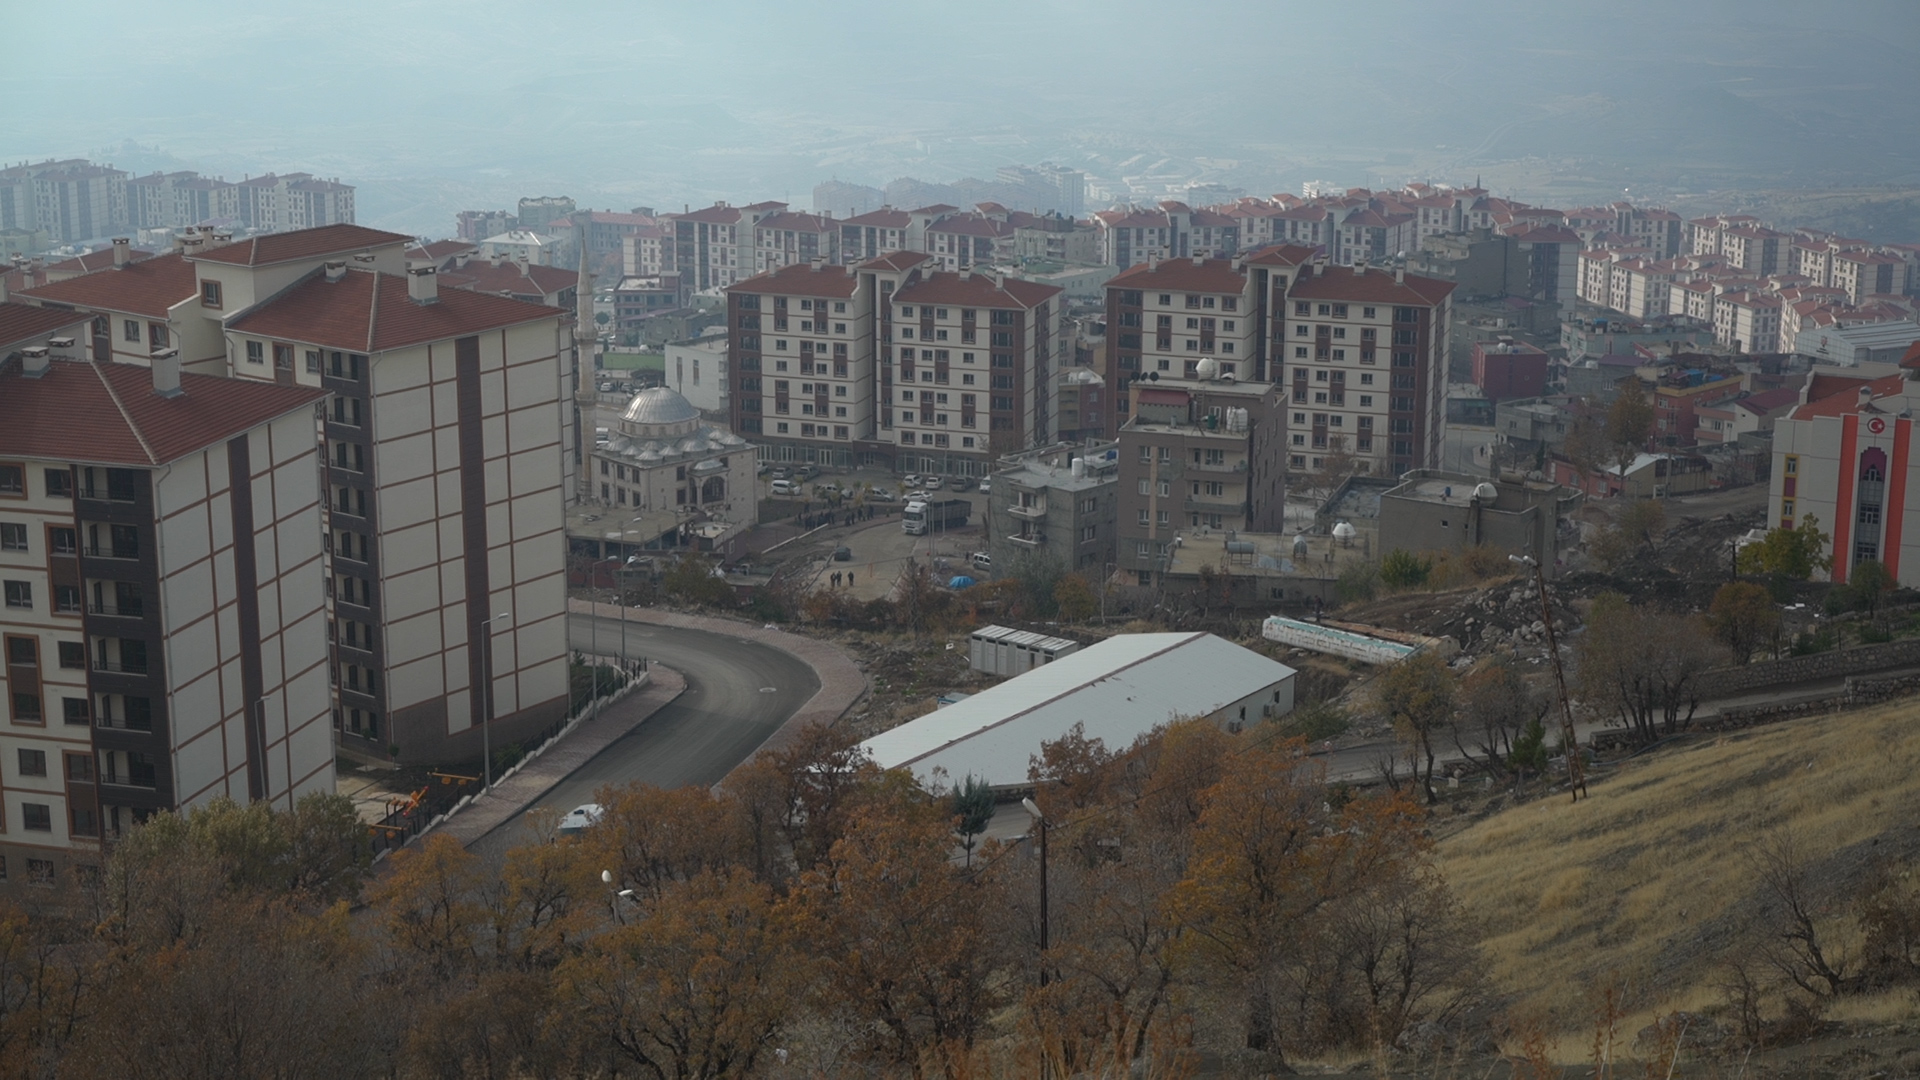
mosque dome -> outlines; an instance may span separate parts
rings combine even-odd
[[[682,394],[666,387],[652,387],[635,393],[619,420],[620,429],[632,436],[647,439],[669,439],[689,434],[698,424],[701,414]]]

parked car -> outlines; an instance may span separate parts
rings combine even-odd
[[[850,548],[844,545],[835,548],[832,554],[833,561],[851,561],[852,555]]]
[[[604,810],[600,804],[590,803],[579,806],[567,813],[562,819],[557,830],[560,835],[574,835],[582,832],[602,818]]]
[[[867,492],[867,500],[879,502],[891,502],[896,501],[897,496],[891,491],[881,488],[874,488]]]
[[[986,552],[976,552],[971,554],[970,559],[971,565],[976,568],[983,570],[990,570],[992,561],[990,554]]]
[[[949,479],[947,485],[950,490],[963,492],[969,490],[973,485],[972,481],[965,477],[959,476],[955,476]]]
[[[803,465],[796,469],[794,475],[796,479],[805,480],[809,480],[821,474],[819,468],[813,465]]]
[[[911,490],[906,493],[905,497],[908,502],[921,501],[927,501],[931,499],[930,493],[925,490]]]
[[[801,485],[795,481],[784,479],[774,479],[771,485],[772,494],[776,496],[796,496],[802,493]]]
[[[991,489],[990,478],[982,478],[979,483],[978,488],[978,493],[985,494],[990,494]]]
[[[786,480],[790,478],[792,474],[787,468],[783,467],[773,468],[770,474],[771,478],[775,480]]]
[[[901,483],[908,489],[920,487],[920,478],[918,474],[912,473],[907,473],[901,479]]]

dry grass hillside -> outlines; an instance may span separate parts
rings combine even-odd
[[[1762,905],[1753,845],[1787,829],[1808,860],[1837,944],[1848,945],[1847,899],[1883,858],[1915,865],[1920,838],[1920,706],[1909,701],[1734,734],[1623,765],[1592,786],[1591,798],[1572,805],[1562,796],[1522,805],[1468,826],[1439,843],[1440,862],[1461,899],[1486,927],[1484,945],[1491,984],[1509,998],[1508,1015],[1536,1019],[1558,1035],[1561,1060],[1584,1059],[1599,989],[1613,981],[1622,989],[1629,1014],[1621,1025],[1628,1038],[1655,1017],[1677,1009],[1717,1011],[1730,957],[1753,954],[1742,931]],[[1912,991],[1840,1000],[1827,1015],[1870,1023],[1914,1014]]]

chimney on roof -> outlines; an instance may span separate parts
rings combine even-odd
[[[1157,272],[1158,260],[1157,254],[1150,254],[1148,261],[1148,272]]]
[[[1204,265],[1205,260],[1205,256],[1196,254],[1197,255],[1192,256],[1192,264],[1196,266]]]
[[[353,255],[352,257],[355,262],[369,265],[375,262],[375,256],[370,252],[361,252]]]
[[[210,247],[229,245],[233,240],[233,233],[225,231],[217,231],[212,234]]]
[[[1397,265],[1394,271],[1394,276],[1396,283],[1405,283],[1405,269],[1404,265]]]
[[[153,352],[150,357],[154,390],[159,396],[170,398],[183,395],[178,348],[169,348]]]
[[[436,303],[438,299],[437,276],[435,268],[429,265],[412,268],[407,271],[409,299],[418,304],[425,305]]]
[[[346,277],[347,265],[343,260],[333,260],[325,263],[325,280],[330,283],[337,283]]]
[[[963,268],[958,271],[958,279],[961,281],[969,281],[973,272],[967,268]]]
[[[25,378],[38,378],[44,376],[50,368],[50,350],[46,345],[25,347],[21,351],[23,366],[22,373]]]
[[[131,262],[131,255],[130,238],[124,237],[117,237],[112,239],[112,265],[117,269],[123,268]]]
[[[996,288],[1000,288],[1004,287],[1005,280],[1005,276],[1002,272],[995,271],[991,275],[994,284]]]
[[[1870,405],[1874,397],[1871,383],[1862,383],[1858,390],[1858,407],[1863,408]]]

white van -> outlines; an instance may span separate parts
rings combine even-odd
[[[771,482],[771,491],[773,495],[779,496],[783,495],[790,496],[801,494],[801,485],[797,481],[782,479],[776,479]]]

